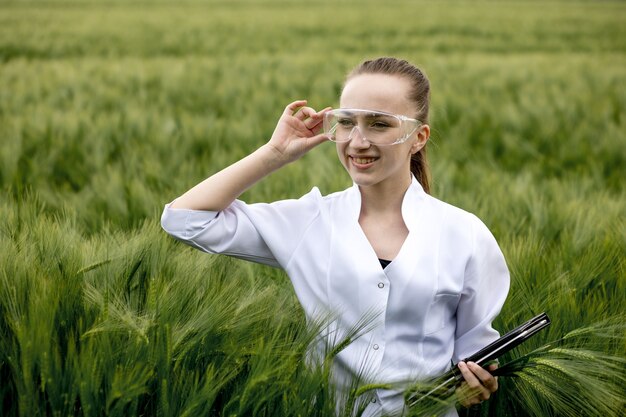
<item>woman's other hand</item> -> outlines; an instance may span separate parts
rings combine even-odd
[[[291,103],[286,107],[278,122],[275,130],[268,144],[278,159],[284,163],[295,161],[311,149],[319,144],[328,140],[328,136],[322,133],[323,115],[331,108],[326,108],[318,112],[312,108],[306,106],[307,100],[299,100]]]
[[[456,394],[459,401],[464,407],[468,407],[472,405],[478,404],[490,398],[491,394],[495,392],[498,388],[498,383],[497,378],[490,373],[498,368],[498,364],[490,364],[487,370],[472,362],[459,362],[458,367],[465,381],[456,389]]]

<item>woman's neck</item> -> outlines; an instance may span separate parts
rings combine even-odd
[[[361,208],[359,218],[359,224],[378,258],[390,260],[394,259],[398,254],[408,235],[409,231],[402,215],[402,203],[406,192],[410,184],[410,179],[401,185],[398,180],[396,185],[383,187],[379,184],[367,187],[360,187],[361,197]]]
[[[409,176],[406,181],[393,183],[378,184],[370,186],[359,186],[361,197],[361,215],[380,214],[386,213],[387,214],[401,212],[402,203],[406,192],[411,183],[411,177]]]

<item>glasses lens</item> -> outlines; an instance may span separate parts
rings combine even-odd
[[[325,114],[324,123],[324,132],[330,135],[331,139],[336,142],[346,142],[354,138],[358,130],[362,138],[373,144],[380,145],[390,145],[395,143],[406,135],[405,128],[401,119],[394,115],[384,113],[365,110],[361,110],[337,109]]]

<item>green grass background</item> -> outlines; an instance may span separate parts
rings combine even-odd
[[[255,149],[268,139],[285,104],[306,97],[314,108],[336,105],[345,73],[365,58],[394,54],[422,67],[432,81],[432,137],[429,149],[434,195],[477,214],[494,231],[513,273],[511,293],[495,326],[503,332],[544,310],[554,319],[551,327],[505,359],[527,359],[526,367],[503,379],[497,397],[484,404],[480,413],[493,416],[622,415],[626,393],[624,319],[626,303],[626,128],[626,4],[622,2],[530,1],[249,1],[1,1],[0,8],[0,396],[4,416],[181,415],[331,415],[336,401],[325,369],[305,369],[302,358],[315,330],[307,329],[289,283],[282,271],[205,255],[174,242],[157,225],[163,205],[202,179]],[[298,197],[316,184],[326,194],[351,185],[330,144],[325,144],[242,195],[249,202]],[[533,351],[562,337],[548,349]]]

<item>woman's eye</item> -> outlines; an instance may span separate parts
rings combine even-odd
[[[348,127],[353,126],[353,124],[352,120],[348,119],[339,119],[337,122],[338,125],[344,127]]]
[[[375,122],[370,125],[374,128],[379,129],[384,129],[389,127],[390,126],[386,123],[382,122]]]

